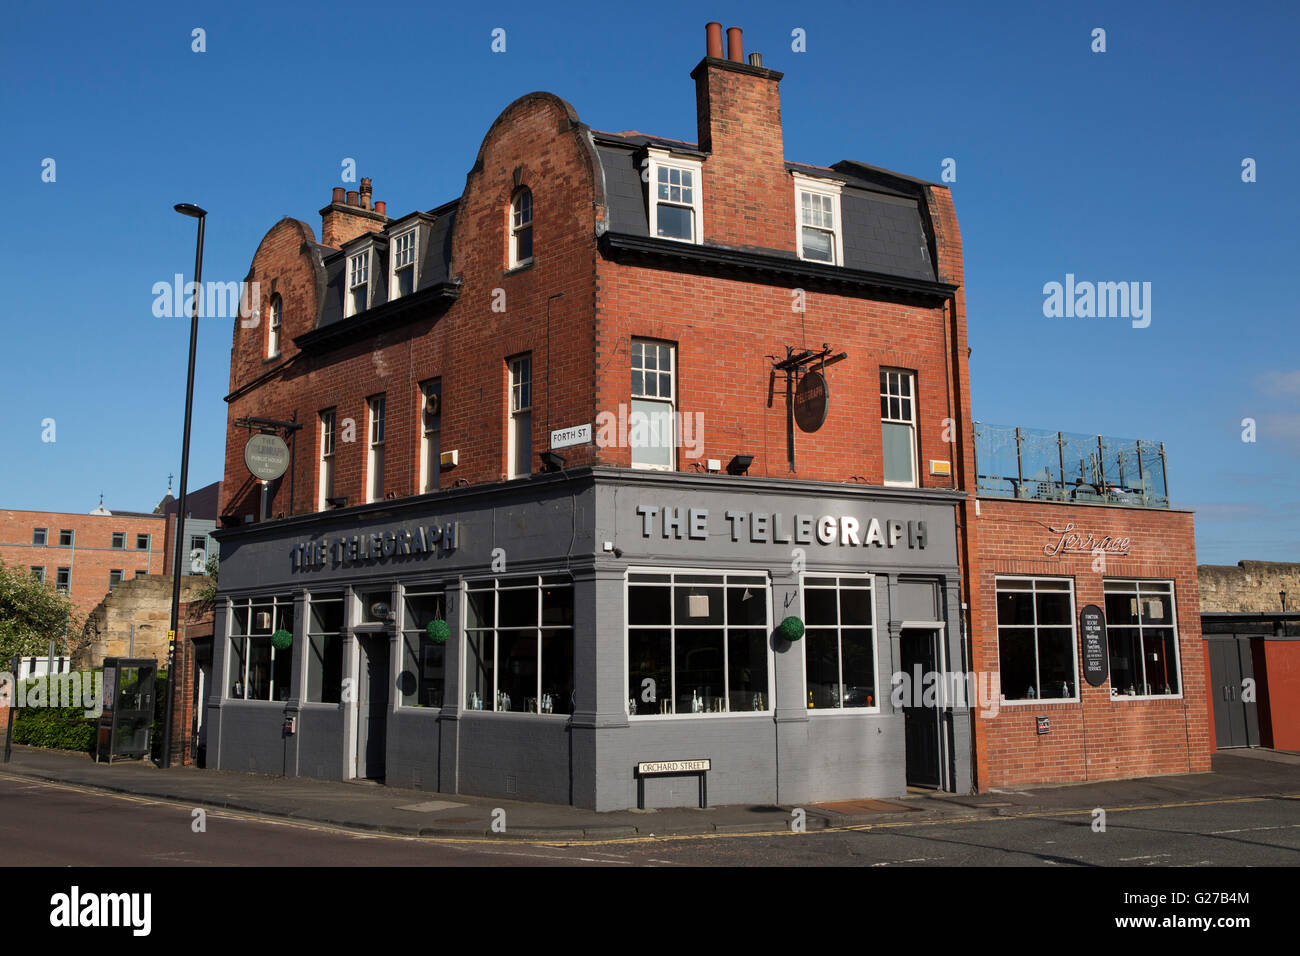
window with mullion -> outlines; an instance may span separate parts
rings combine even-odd
[[[800,194],[802,240],[802,252],[805,259],[836,264],[835,202],[833,196],[802,190]]]
[[[568,577],[547,575],[469,582],[466,587],[466,675],[465,706],[470,710],[551,714],[571,714],[573,686],[573,587]]]
[[[371,502],[383,499],[385,455],[385,430],[386,398],[382,395],[373,397],[368,400],[369,414],[369,432],[367,478],[367,501]]]
[[[232,612],[230,620],[230,646],[232,651],[228,665],[228,685],[230,698],[246,700],[286,701],[290,694],[293,645],[281,650],[275,648],[271,637],[279,630],[294,631],[294,603],[291,595],[267,596],[232,600]]]
[[[628,575],[627,596],[628,626],[628,709],[631,716],[769,711],[770,706],[767,651],[768,625],[768,582],[766,576],[750,574],[633,572]]]
[[[402,631],[403,643],[402,674],[398,677],[402,707],[442,707],[446,672],[446,642],[440,643],[428,634],[428,625],[437,620],[445,620],[445,594],[442,586],[415,586],[404,594]]]
[[[1104,582],[1111,690],[1112,696],[1152,697],[1177,696],[1181,691],[1177,628],[1175,617],[1172,581],[1130,581],[1108,580]]]
[[[510,478],[523,477],[531,474],[532,393],[531,356],[525,355],[508,360],[510,409],[508,424],[508,474]]]
[[[1002,697],[1007,701],[1030,700],[1074,700],[1077,695],[1077,658],[1075,641],[1073,585],[1068,579],[1042,578],[997,578],[996,594],[999,648],[999,678]]]
[[[874,591],[871,577],[846,575],[831,577],[805,577],[802,588],[806,629],[804,641],[807,688],[807,706],[811,709],[877,708],[874,636]]]
[[[917,465],[915,390],[915,375],[909,371],[893,369],[882,369],[880,375],[883,474],[884,484],[914,487],[918,484]]]
[[[394,299],[414,292],[417,248],[417,229],[413,228],[402,233],[394,238],[392,246],[393,278],[391,295]]]
[[[522,187],[516,194],[511,205],[510,254],[510,267],[525,266],[533,260],[533,200],[531,190]]]
[[[328,410],[320,412],[320,465],[318,499],[318,510],[325,510],[328,504],[328,499],[334,496],[335,433],[336,423],[336,410]]]
[[[370,258],[370,252],[368,248],[349,257],[349,287],[347,315],[354,315],[364,311],[368,308],[368,289]]]
[[[633,467],[669,470],[675,467],[676,436],[675,431],[675,348],[672,344],[643,340],[632,340],[630,357],[631,381],[631,409],[628,420],[628,439]]]

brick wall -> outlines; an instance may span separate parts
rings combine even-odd
[[[70,597],[79,614],[88,614],[109,592],[109,570],[123,570],[123,581],[131,580],[138,573],[165,574],[164,547],[165,520],[161,517],[136,517],[5,510],[0,512],[0,556],[6,563],[25,570],[37,565],[45,568],[45,580],[52,586],[56,583],[58,567],[70,568]],[[32,545],[34,528],[47,528],[46,546]],[[59,546],[60,532],[63,528],[74,532],[72,546]],[[112,548],[114,532],[125,533],[125,548]],[[136,548],[139,534],[150,535],[147,549]]]
[[[1109,682],[1094,688],[1083,679],[1081,659],[1078,664],[1081,701],[1055,704],[1004,704],[996,717],[974,717],[979,789],[1030,783],[1067,782],[1146,775],[1209,771],[1211,747],[1211,716],[1206,695],[1208,665],[1201,635],[1192,514],[1180,511],[980,499],[980,517],[972,517],[973,554],[969,624],[973,669],[978,672],[1000,669],[995,584],[998,575],[1066,576],[1073,580],[1075,599],[1076,655],[1081,653],[1077,610],[1091,603],[1104,609],[1104,578],[1160,579],[1173,581],[1183,693],[1179,698],[1155,700],[1111,699]],[[1054,546],[1068,523],[1098,539],[1107,535],[1130,538],[1129,555],[1107,555],[1102,569],[1093,553],[1049,556],[1043,550]],[[1036,733],[1035,717],[1048,716],[1052,730],[1043,736]]]

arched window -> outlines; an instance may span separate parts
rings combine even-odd
[[[277,357],[280,353],[280,344],[282,317],[282,298],[277,294],[272,297],[269,308],[269,319],[267,329],[267,358]]]
[[[533,218],[533,204],[531,191],[525,187],[518,190],[513,198],[511,207],[510,246],[510,267],[514,268],[532,263],[533,254],[532,228]]]

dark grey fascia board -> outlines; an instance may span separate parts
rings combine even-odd
[[[946,300],[960,287],[947,283],[817,264],[791,257],[706,245],[697,245],[665,239],[612,232],[607,232],[599,238],[600,251],[609,259],[640,258],[664,264],[675,262],[726,272],[741,273],[760,273],[800,285],[811,283],[844,287],[863,291],[882,290],[892,293]]]
[[[313,330],[292,339],[301,352],[319,352],[335,348],[376,331],[378,326],[383,325],[386,329],[433,314],[442,314],[459,297],[460,285],[454,282],[444,282],[372,308],[361,314]]]
[[[744,491],[844,499],[916,503],[956,504],[966,498],[964,491],[949,489],[911,489],[791,478],[741,477],[722,474],[654,471],[608,466],[585,466],[556,472],[538,472],[525,478],[446,489],[419,495],[302,514],[276,520],[251,523],[212,531],[213,538],[222,541],[282,535],[286,529],[306,532],[323,523],[366,517],[377,519],[399,518],[406,513],[427,514],[429,506],[499,496],[530,500],[556,486],[573,485],[579,491],[599,483],[656,488],[715,490],[726,484],[739,492]]]

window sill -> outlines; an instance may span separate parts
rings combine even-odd
[[[525,262],[507,268],[502,274],[502,278],[507,278],[530,270],[534,268],[535,263],[535,259],[530,259]]]
[[[275,362],[280,361],[282,357],[282,353],[277,352],[276,354],[263,358],[262,363],[260,364],[267,365]]]
[[[764,717],[770,719],[775,715],[771,709],[759,711],[738,711],[714,712],[628,715],[629,722],[699,719],[744,718]]]

